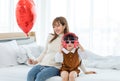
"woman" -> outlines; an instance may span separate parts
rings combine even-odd
[[[68,24],[65,18],[63,17],[58,17],[53,20],[53,24],[52,24],[53,26],[54,34],[50,34],[48,37],[45,49],[44,50],[41,55],[37,58],[35,59],[37,60],[29,59],[28,62],[30,64],[39,64],[35,66],[28,72],[27,81],[44,81],[49,78],[55,76],[59,75],[59,69],[61,65],[55,63],[57,62],[54,61],[54,57],[56,53],[60,50],[61,44],[61,39],[63,35],[69,32]]]

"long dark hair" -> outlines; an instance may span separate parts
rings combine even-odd
[[[61,17],[56,17],[53,21],[52,25],[53,27],[57,24],[56,23],[58,24],[62,24],[60,25],[65,26],[64,33],[65,34],[69,32],[69,28],[66,18],[59,16]],[[55,36],[50,40],[50,43],[55,40],[58,36],[54,31],[54,34],[51,35]]]

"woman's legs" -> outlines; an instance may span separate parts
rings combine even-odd
[[[35,80],[37,73],[39,73],[44,67],[40,65],[37,65],[33,67],[28,73],[27,77],[27,81],[35,81]]]
[[[55,76],[59,75],[59,69],[58,69],[54,67],[48,66],[44,66],[38,65],[34,67],[28,72],[27,81],[44,81],[49,78]]]
[[[68,81],[69,75],[70,74],[66,71],[62,71],[61,73],[62,81]]]
[[[59,69],[58,69],[54,67],[49,66],[45,66],[43,70],[36,75],[36,77],[35,81],[44,81],[54,76],[58,76],[59,74]]]

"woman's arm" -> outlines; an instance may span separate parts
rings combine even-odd
[[[82,71],[86,74],[96,74],[96,72],[94,71],[87,71],[83,63],[81,63],[80,67]]]
[[[81,54],[81,50],[78,49],[79,58],[81,61],[80,67],[82,71],[86,74],[95,74],[97,72],[93,71],[87,71],[82,61],[82,59],[83,58],[87,58],[86,57],[85,55],[82,55]],[[81,59],[81,55],[83,57]]]
[[[82,62],[81,61],[80,69],[81,69],[84,73],[88,71],[86,69]]]
[[[50,40],[53,36],[50,34],[49,33],[47,40],[45,47],[43,51],[40,55],[36,60],[39,62],[41,62],[41,61],[44,57],[45,56],[48,49],[48,45],[50,41]]]
[[[48,45],[50,40],[53,36],[50,34],[49,33],[45,47],[43,51],[38,58],[34,59],[28,59],[29,64],[36,64],[42,61],[42,60],[46,54],[46,53],[48,49]]]

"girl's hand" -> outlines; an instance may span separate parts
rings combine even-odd
[[[89,72],[85,72],[85,74],[96,74],[96,72],[94,71],[87,71]]]
[[[78,47],[82,50],[80,51],[84,52],[84,49],[80,44],[79,42]]]
[[[38,63],[38,61],[30,58],[29,57],[28,62],[29,64],[33,64],[34,65]]]

